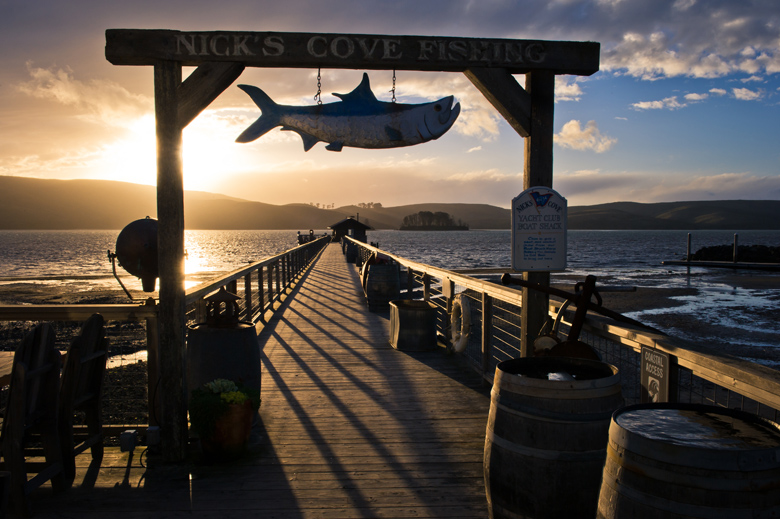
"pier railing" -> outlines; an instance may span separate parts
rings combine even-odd
[[[321,237],[274,256],[262,260],[201,284],[186,291],[185,300],[188,324],[193,324],[205,321],[206,298],[224,286],[227,291],[239,295],[239,318],[244,321],[254,323],[259,321],[264,322],[266,312],[274,309],[274,303],[280,302],[283,293],[330,241],[330,237]]]
[[[598,351],[603,360],[618,367],[627,404],[639,402],[641,397],[641,353],[644,347],[669,356],[672,376],[669,386],[669,401],[700,403],[743,409],[776,421],[780,418],[780,372],[758,364],[715,353],[705,352],[695,345],[636,326],[589,314],[579,337]],[[389,256],[400,265],[402,282],[401,299],[424,299],[436,306],[439,338],[449,346],[452,333],[450,318],[455,297],[466,298],[471,324],[466,347],[462,354],[463,359],[485,378],[486,383],[492,384],[496,364],[504,360],[520,357],[522,296],[520,290],[410,260],[355,240],[344,238],[357,249],[355,262],[359,265],[365,262],[377,251]],[[575,312],[564,308],[557,333],[560,339],[565,339]],[[550,301],[549,317],[554,321],[564,305],[562,301]]]
[[[104,379],[103,420],[107,437],[116,437],[125,428],[141,428],[141,435],[147,425],[158,425],[157,396],[158,367],[157,330],[158,308],[153,299],[144,304],[84,304],[0,305],[0,342],[14,348],[22,340],[24,333],[40,322],[51,322],[55,328],[58,347],[64,349],[78,332],[80,325],[94,313],[100,313],[106,319],[106,331],[109,342],[109,361]],[[267,312],[274,310],[274,305],[280,301],[284,292],[294,283],[329,242],[331,238],[323,237],[244,267],[187,290],[185,298],[189,325],[203,321],[206,307],[205,298],[223,287],[239,296],[240,319],[254,323],[264,320]],[[0,401],[6,396],[0,390]]]

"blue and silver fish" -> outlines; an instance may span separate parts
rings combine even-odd
[[[370,87],[368,75],[364,73],[362,81],[356,89],[347,94],[333,94],[342,100],[333,103],[307,106],[294,106],[277,104],[259,88],[247,85],[237,85],[247,93],[261,110],[262,115],[235,140],[242,143],[253,141],[279,125],[284,130],[297,132],[302,138],[305,151],[309,150],[319,141],[327,142],[326,150],[341,151],[344,146],[363,148],[389,148],[409,146],[439,138],[453,125],[460,112],[459,102],[453,107],[454,96],[449,96],[434,102],[419,104],[403,104],[378,101]]]

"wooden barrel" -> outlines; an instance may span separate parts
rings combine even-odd
[[[436,307],[427,301],[405,300],[390,301],[390,343],[394,348],[404,351],[420,351],[433,349],[437,346],[436,313]]]
[[[187,380],[189,391],[218,378],[244,383],[247,387],[260,391],[261,387],[261,366],[260,349],[255,328],[251,323],[240,323],[234,328],[211,327],[204,324],[198,324],[188,327],[186,360],[187,364]]]
[[[658,404],[629,405],[615,413],[610,426],[608,452],[604,469],[597,518],[637,517],[668,518],[727,518],[780,517],[780,428],[778,424],[742,411],[697,404]]]
[[[347,242],[345,246],[345,255],[347,263],[355,263],[357,259],[358,255],[358,249],[357,245],[351,242]]]
[[[516,358],[499,363],[495,371],[484,453],[484,475],[490,518],[530,518],[595,517],[601,476],[605,458],[611,414],[623,404],[620,382],[616,367],[597,361],[561,357]]]
[[[395,264],[374,264],[372,265],[366,264],[367,272],[364,282],[365,292],[369,311],[380,311],[389,309],[389,305],[390,301],[397,300],[400,296],[400,284],[399,265]]]

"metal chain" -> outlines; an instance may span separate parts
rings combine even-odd
[[[395,103],[396,101],[396,71],[394,68],[393,72],[392,83],[392,90],[391,88],[392,96],[392,102]]]
[[[317,92],[314,98],[317,102],[318,105],[322,105],[321,90],[321,69],[318,68],[317,81]]]

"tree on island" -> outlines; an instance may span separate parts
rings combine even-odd
[[[456,223],[451,215],[445,212],[418,211],[418,213],[405,216],[401,225],[400,230],[467,230],[470,228],[460,220]]]

